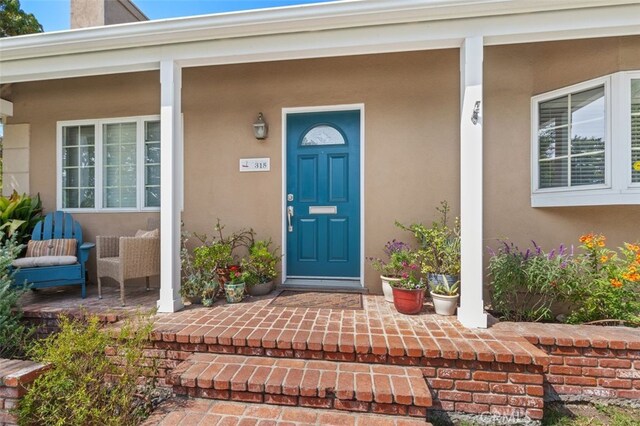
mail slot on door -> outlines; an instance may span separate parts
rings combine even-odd
[[[337,206],[309,206],[309,213],[310,215],[317,214],[337,214]]]

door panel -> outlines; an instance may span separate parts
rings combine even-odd
[[[292,227],[287,227],[287,275],[299,277],[325,277],[358,278],[360,274],[360,229],[360,110],[350,111],[287,114],[287,193],[294,199],[287,201],[287,208],[293,208]]]
[[[344,202],[348,201],[349,188],[348,169],[349,169],[348,162],[348,156],[343,154],[335,154],[333,155],[329,155],[328,159],[329,163],[329,202]]]

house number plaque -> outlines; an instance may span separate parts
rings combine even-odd
[[[240,159],[239,164],[239,172],[266,172],[270,171],[270,158],[248,158],[244,159]]]

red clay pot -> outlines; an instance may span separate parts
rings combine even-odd
[[[412,315],[420,313],[423,307],[425,290],[421,289],[411,290],[393,287],[393,300],[395,308],[398,312],[403,314]]]

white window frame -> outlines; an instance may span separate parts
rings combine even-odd
[[[640,71],[615,73],[531,97],[531,207],[551,207],[640,204],[640,183],[631,183],[630,86],[631,78],[640,78]],[[597,87],[604,86],[605,100],[605,184],[570,187],[539,188],[539,149],[538,145],[539,117],[539,103]]]
[[[145,147],[144,132],[144,122],[149,121],[160,121],[160,115],[149,115],[147,116],[140,116],[64,121],[57,122],[56,151],[56,171],[57,189],[56,200],[57,210],[80,213],[113,213],[136,212],[159,212],[161,207],[145,207],[145,160],[144,151]],[[137,208],[111,208],[103,207],[104,187],[103,172],[104,168],[103,159],[103,124],[136,122],[137,139],[136,144],[136,172]],[[82,126],[91,125],[95,127],[95,204],[94,208],[64,208],[62,204],[62,191],[63,186],[62,175],[63,128],[69,126]]]

